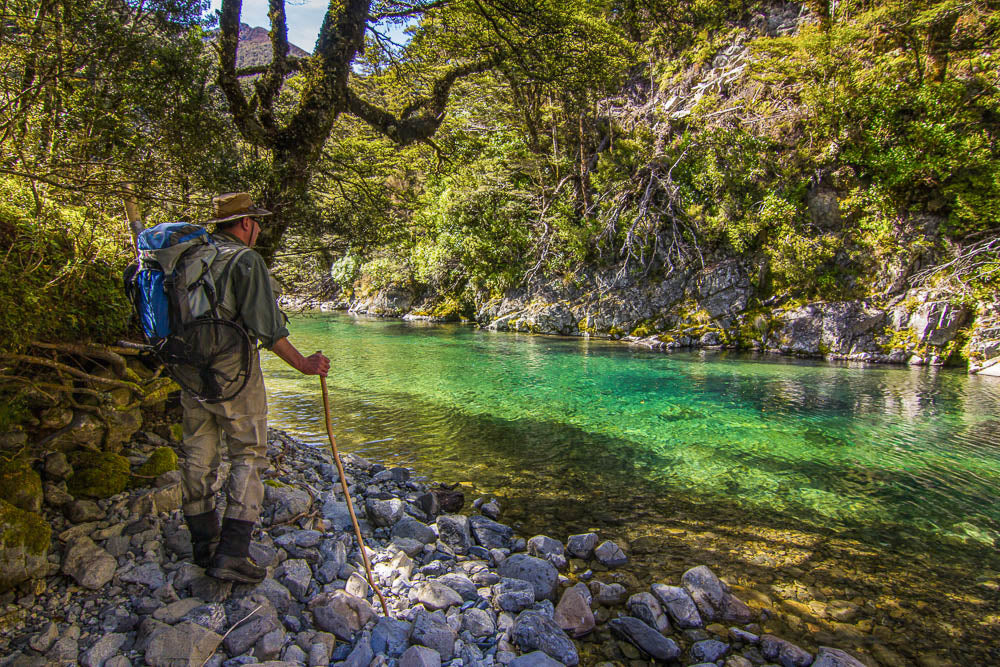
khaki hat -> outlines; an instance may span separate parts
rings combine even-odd
[[[214,217],[204,224],[215,224],[245,217],[260,217],[272,215],[272,212],[265,209],[256,207],[248,193],[244,192],[235,192],[216,195],[212,200]]]

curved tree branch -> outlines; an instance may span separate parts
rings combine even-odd
[[[348,88],[347,93],[348,110],[400,145],[406,145],[420,141],[424,141],[433,136],[443,120],[451,88],[459,78],[484,71],[494,66],[497,62],[495,57],[486,59],[454,67],[445,72],[433,85],[431,94],[416,100],[403,109],[399,117],[372,104],[358,95],[354,90]]]

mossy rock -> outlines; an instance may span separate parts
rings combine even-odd
[[[0,592],[4,592],[24,581],[44,574],[48,568],[47,555],[51,538],[51,527],[39,514],[22,510],[3,500],[0,500]]]
[[[136,471],[136,476],[133,486],[146,486],[150,480],[170,471],[177,470],[178,466],[178,458],[176,452],[170,447],[165,446],[156,448],[146,462],[141,465]]]
[[[0,498],[18,508],[30,512],[37,512],[41,510],[43,498],[42,483],[40,476],[33,470],[27,457],[23,456],[17,456],[10,460],[0,459]]]
[[[183,442],[183,425],[179,423],[174,424],[170,425],[169,429],[170,435],[173,440],[177,442]]]
[[[69,456],[75,472],[67,481],[67,489],[74,496],[105,498],[121,492],[126,489],[130,479],[130,468],[128,460],[120,455],[109,452],[76,451]]]

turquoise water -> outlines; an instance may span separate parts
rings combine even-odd
[[[1000,380],[944,370],[853,366],[721,353],[661,354],[603,341],[490,332],[460,325],[431,325],[328,314],[293,317],[290,337],[305,354],[321,348],[333,362],[329,382],[338,446],[390,465],[408,465],[437,481],[466,481],[478,492],[495,492],[525,531],[552,529],[553,523],[569,531],[618,525],[635,509],[647,523],[680,507],[707,516],[738,517],[743,523],[806,527],[884,549],[910,548],[942,554],[959,547],[995,559],[1000,535]],[[318,445],[326,444],[318,379],[301,376],[268,353],[263,361],[270,395],[270,423]]]

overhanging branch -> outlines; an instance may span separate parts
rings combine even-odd
[[[399,117],[372,104],[358,95],[354,90],[348,88],[347,93],[348,110],[400,145],[406,145],[420,141],[424,141],[434,134],[442,122],[452,86],[459,78],[488,70],[496,64],[496,58],[491,58],[470,63],[452,68],[443,74],[434,84],[430,95],[419,98],[404,108]]]

